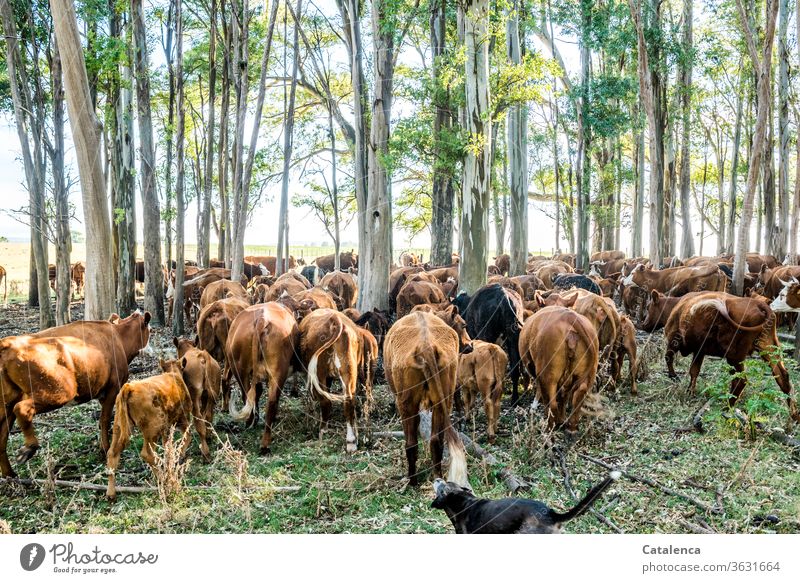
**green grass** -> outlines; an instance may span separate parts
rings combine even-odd
[[[219,454],[209,465],[201,463],[196,441],[192,446],[185,489],[166,503],[156,493],[119,495],[115,503],[106,502],[103,492],[0,485],[0,515],[15,532],[159,532],[374,533],[449,532],[453,530],[443,512],[431,508],[430,474],[424,474],[420,488],[407,487],[403,442],[384,438],[364,444],[366,432],[362,426],[360,450],[354,455],[345,454],[341,407],[335,408],[332,427],[319,441],[316,405],[283,392],[271,457],[257,455],[262,426],[247,430],[220,412],[215,420],[219,438],[244,452],[247,466],[242,483],[236,478],[236,466]],[[686,394],[686,374],[676,384],[665,376],[659,336],[643,350],[650,372],[637,397],[631,397],[626,385],[604,398],[603,415],[582,421],[578,439],[563,457],[579,497],[607,471],[580,457],[580,453],[599,458],[713,506],[721,487],[724,513],[706,513],[686,501],[652,487],[623,478],[594,507],[627,533],[688,532],[687,524],[703,524],[724,533],[800,532],[800,462],[789,448],[771,441],[763,429],[749,435],[731,424],[719,399],[706,416],[707,433],[681,432],[707,396]],[[104,465],[98,456],[95,403],[42,415],[35,421],[43,447],[32,461],[17,470],[21,477],[47,478],[49,472],[63,479],[106,483]],[[559,454],[543,447],[541,412],[504,406],[497,445],[488,447],[507,468],[532,485],[526,494],[561,510],[574,503],[565,489]],[[154,484],[152,473],[137,455],[142,442],[137,435],[121,457],[118,485]],[[471,456],[468,461],[472,486],[478,495],[495,498],[507,494],[496,469]],[[400,429],[388,387],[378,385],[372,430],[395,431]],[[708,358],[699,383],[701,389],[719,393],[729,377],[725,365]],[[784,425],[787,417],[782,399],[773,400],[755,413],[766,428]],[[583,533],[610,532],[609,528],[589,513],[567,525],[566,532]],[[474,432],[470,421],[465,431],[485,446],[483,411],[479,412]],[[775,387],[760,367],[751,364],[753,386]],[[420,470],[429,471],[430,455],[421,446]],[[9,450],[13,455],[23,442],[18,433],[10,439]],[[778,524],[760,523],[755,517],[773,514],[780,518]],[[300,486],[298,492],[275,492],[274,486]],[[790,363],[794,386],[800,383],[797,365]],[[744,399],[763,398],[748,388]],[[220,452],[220,441],[214,438],[211,452]],[[686,359],[678,363],[680,371],[688,366]]]

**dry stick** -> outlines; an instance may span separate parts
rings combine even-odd
[[[74,488],[82,490],[101,491],[107,491],[107,485],[97,484],[85,482],[61,480],[27,479],[7,478],[0,478],[0,485],[5,484],[16,484],[29,486],[38,485],[47,485],[51,484],[56,486]],[[146,486],[117,486],[116,491],[123,493],[146,493],[159,491],[156,487]],[[280,492],[295,492],[300,491],[301,486],[277,486],[269,488],[269,491]],[[205,490],[217,489],[219,486],[189,486],[188,489]]]
[[[571,484],[570,473],[569,469],[566,463],[565,455],[564,451],[560,451],[559,460],[564,477],[564,484],[568,492],[573,500],[577,501],[578,497]],[[590,507],[589,510],[598,520],[619,534],[625,534],[619,527],[597,510]]]
[[[678,518],[677,522],[683,526],[691,532],[697,534],[715,534],[715,531],[706,528],[700,525],[692,523],[682,519]]]
[[[651,479],[633,474],[625,470],[619,470],[625,476],[630,479],[650,486],[661,490],[666,493],[682,499],[694,505],[704,511],[716,514],[721,514],[723,510],[720,504],[718,507],[712,507],[695,498],[672,489],[657,482]],[[589,461],[607,469],[611,470],[618,469],[603,461],[588,455],[579,452],[577,455]]]

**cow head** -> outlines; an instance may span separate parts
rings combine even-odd
[[[643,322],[641,323],[640,328],[647,331],[651,331],[655,329],[659,322],[664,308],[664,298],[666,297],[657,290],[652,290],[650,294],[650,300],[648,303],[646,316]]]
[[[460,316],[458,308],[454,305],[451,305],[443,310],[436,311],[435,315],[441,319],[456,332],[459,340],[459,349],[460,353],[465,354],[472,352],[473,348],[471,343],[471,339],[468,334],[465,320]]]
[[[163,360],[165,359],[159,359],[159,365],[163,373],[172,373],[182,375],[183,367],[184,363],[183,360],[175,359]]]
[[[643,272],[645,268],[643,264],[636,264],[627,276],[622,279],[623,285],[628,286],[637,285],[639,284],[634,280],[639,278],[635,275],[638,273]]]
[[[589,276],[603,277],[603,275],[598,268],[605,265],[605,262],[600,261],[590,262],[590,267]]]
[[[800,283],[794,275],[791,280],[787,281],[780,280],[783,285],[782,289],[770,306],[774,312],[800,312]]]
[[[258,266],[262,276],[269,276],[272,274],[269,270],[263,263],[259,263]]]
[[[124,346],[129,363],[136,355],[154,356],[155,352],[149,344],[150,334],[150,328],[149,323],[151,319],[151,313],[138,310],[126,318],[121,318],[116,314],[112,314],[109,320],[111,324],[118,327],[118,332]]]

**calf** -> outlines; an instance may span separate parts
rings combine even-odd
[[[457,306],[467,324],[467,331],[472,339],[498,343],[502,336],[506,351],[509,357],[510,374],[512,382],[512,405],[518,402],[519,366],[519,336],[524,317],[522,301],[518,294],[504,288],[497,283],[481,287],[471,299],[464,293],[460,294],[453,303]]]
[[[703,292],[692,292],[681,297],[675,297],[667,296],[656,290],[650,291],[650,300],[647,306],[647,312],[644,321],[640,324],[639,328],[645,331],[652,332],[665,326],[671,314],[675,307],[682,298],[691,297]]]
[[[691,297],[682,298],[675,307],[666,324],[665,335],[667,346],[665,357],[670,378],[677,378],[673,363],[676,351],[684,356],[693,355],[689,371],[691,391],[696,391],[696,382],[705,356],[714,356],[723,358],[740,374],[744,370],[743,361],[755,351],[771,366],[773,376],[781,389],[786,394],[791,419],[800,421],[788,373],[780,358],[774,313],[766,303],[750,297],[742,298],[722,292],[704,292]],[[746,379],[738,373],[731,382],[729,405],[734,406],[746,384]]]
[[[500,275],[505,275],[509,273],[510,267],[510,254],[502,254],[501,255],[494,257],[494,265],[498,270]]]
[[[75,292],[80,297],[84,295],[85,277],[85,264],[79,260],[71,266],[71,279],[75,286]]]
[[[210,454],[207,442],[207,428],[213,428],[214,411],[220,396],[221,382],[220,364],[206,351],[199,349],[187,339],[173,338],[174,343],[177,349],[178,363],[192,400],[192,412],[194,419],[194,423],[200,442],[201,455],[206,462],[210,461]]]
[[[627,356],[629,361],[629,367],[631,391],[632,395],[638,395],[637,384],[638,365],[637,356],[636,333],[634,325],[628,317],[624,315],[620,317],[620,323],[615,344],[614,353],[611,363],[611,379],[614,385],[618,383],[621,373],[624,357]]]
[[[620,472],[614,471],[604,480],[595,486],[570,510],[564,513],[556,512],[543,503],[532,499],[516,498],[505,498],[497,500],[482,499],[475,497],[471,489],[438,479],[433,484],[435,498],[431,507],[444,510],[458,534],[561,534],[563,524],[582,515],[594,504],[610,485],[620,477]]]
[[[294,356],[299,334],[296,317],[292,310],[277,302],[269,302],[248,307],[237,315],[231,325],[225,348],[226,378],[235,377],[246,399],[244,409],[236,412],[230,400],[229,411],[235,420],[253,422],[264,381],[268,386],[268,399],[264,432],[260,443],[260,453],[265,454],[270,452],[272,437],[272,427],[277,415],[280,393],[296,361]]]
[[[497,344],[477,340],[472,342],[472,352],[460,355],[457,372],[456,388],[460,388],[466,416],[470,414],[477,395],[482,395],[487,419],[487,431],[489,443],[494,443],[499,419],[500,405],[503,389],[503,382],[508,364],[508,358],[504,351]]]
[[[373,309],[362,314],[354,321],[356,325],[364,328],[370,332],[375,338],[380,349],[382,350],[385,336],[391,326],[388,312],[378,309]]]
[[[340,270],[346,270],[358,267],[358,255],[352,250],[345,252],[340,252]],[[326,272],[332,272],[335,268],[335,255],[333,254],[318,257],[312,262],[315,264]]]
[[[466,453],[462,441],[452,426],[450,419],[454,395],[459,349],[459,337],[441,318],[428,313],[416,312],[399,319],[392,327],[386,336],[384,347],[384,368],[389,386],[394,394],[398,413],[402,419],[409,480],[413,486],[418,482],[416,467],[418,452],[419,411],[430,408],[432,415],[430,448],[435,478],[442,475],[443,437],[449,448],[451,458],[448,479],[461,485],[467,485]]]
[[[18,422],[25,439],[17,459],[21,463],[31,458],[40,447],[33,425],[34,415],[58,409],[69,404],[80,404],[95,399],[101,400],[100,429],[100,443],[103,454],[108,452],[112,410],[121,385],[127,381],[129,362],[148,346],[150,314],[137,312],[124,319],[114,314],[111,321],[82,321],[47,329],[34,335],[11,337],[0,340],[0,471],[5,477],[14,476],[6,451],[8,436],[14,421]]]
[[[316,287],[297,293],[292,297],[299,302],[306,300],[313,302],[316,307],[313,309],[325,308],[337,310],[342,300],[332,291],[325,292],[322,288]]]
[[[527,320],[520,335],[519,343],[522,365],[537,385],[537,393],[548,410],[548,427],[550,431],[565,424],[569,431],[576,431],[582,412],[582,403],[594,384],[598,366],[599,346],[597,335],[590,321],[585,317],[570,309],[558,306],[551,306],[540,309]]]
[[[121,389],[116,399],[116,409],[111,446],[107,458],[107,467],[109,478],[107,497],[112,500],[116,498],[116,471],[118,467],[121,453],[129,443],[133,426],[139,427],[144,441],[140,456],[151,468],[155,468],[155,446],[158,441],[164,441],[169,438],[172,430],[176,427],[184,433],[181,458],[185,455],[190,443],[187,435],[189,428],[189,419],[192,409],[192,400],[181,373],[180,367],[175,360],[168,363],[162,361],[163,374],[127,383]]]
[[[346,426],[346,451],[351,454],[357,450],[358,436],[355,411],[355,400],[359,374],[363,360],[361,338],[354,323],[344,315],[334,309],[319,309],[303,318],[299,326],[300,338],[299,351],[300,357],[308,372],[308,383],[315,397],[319,401],[321,410],[320,440],[329,422],[332,402],[343,403]],[[337,378],[342,384],[342,395],[329,393],[330,381]]]

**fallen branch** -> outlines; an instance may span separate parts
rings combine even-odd
[[[34,479],[4,478],[0,478],[0,485],[5,484],[13,484],[29,486],[36,486],[53,485],[59,487],[72,488],[81,490],[100,491],[107,491],[107,485],[78,481]],[[157,492],[158,488],[151,486],[116,486],[116,490],[121,493],[142,493]],[[301,486],[277,486],[269,488],[269,491],[280,492],[295,492],[300,491]],[[220,486],[187,486],[188,489],[201,490],[207,490],[218,489]]]
[[[715,534],[715,531],[706,528],[679,518],[677,522],[686,528],[686,529],[695,534]]]
[[[607,463],[603,461],[586,454],[578,453],[579,456],[589,461],[609,470],[613,470],[617,469],[625,476],[634,481],[642,483],[684,500],[690,503],[704,511],[720,515],[723,511],[722,506],[712,507],[693,497],[663,485],[649,478],[636,475],[622,469],[618,469]]]
[[[779,428],[773,428],[769,435],[771,439],[776,442],[790,447],[800,452],[800,440],[792,437],[786,434],[784,430]]]

